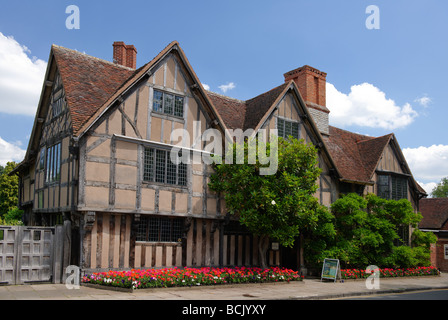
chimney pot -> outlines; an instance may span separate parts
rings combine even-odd
[[[115,41],[113,44],[113,62],[130,68],[136,69],[136,59],[137,51],[134,45],[127,45],[122,41]]]
[[[326,78],[327,74],[312,67],[306,65],[301,67],[294,70],[288,72],[284,74],[285,82],[292,80],[296,83],[305,102],[310,102],[317,105],[321,106],[326,107]]]
[[[328,135],[329,133],[328,123],[329,111],[326,106],[326,73],[307,65],[301,67],[290,71],[284,74],[285,82],[292,80],[295,82],[299,89],[301,95],[321,133]]]

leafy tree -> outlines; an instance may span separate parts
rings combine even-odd
[[[333,203],[331,208],[335,218],[336,236],[332,246],[325,253],[328,257],[338,258],[348,267],[365,267],[372,264],[384,267],[390,266],[395,267],[406,267],[420,265],[426,265],[429,261],[429,246],[436,241],[431,235],[423,235],[414,230],[413,247],[405,245],[395,246],[395,241],[400,238],[397,233],[400,226],[411,226],[415,228],[422,217],[420,213],[415,213],[410,202],[405,199],[397,200],[386,200],[372,194],[363,197],[356,194],[349,194],[339,199]]]
[[[244,164],[230,164],[224,163],[215,165],[215,172],[211,177],[209,186],[213,191],[223,193],[226,203],[226,207],[230,213],[238,216],[241,224],[247,227],[250,232],[259,236],[259,250],[262,268],[267,267],[266,254],[270,240],[278,242],[283,246],[292,247],[296,238],[301,231],[316,232],[320,229],[320,220],[319,215],[323,210],[313,195],[318,188],[316,181],[322,171],[318,167],[317,149],[311,144],[305,144],[303,140],[297,140],[290,137],[288,140],[279,138],[277,149],[270,143],[265,145],[268,157],[271,157],[271,153],[278,149],[278,170],[272,175],[260,175],[260,169],[267,166],[257,158],[254,164],[249,164],[248,154],[253,151],[249,143],[244,143]],[[238,156],[238,149],[235,143],[232,150],[234,156]],[[331,225],[325,224],[325,227],[331,229]],[[257,147],[260,148],[260,140]]]
[[[5,215],[9,211],[17,207],[18,201],[18,177],[15,175],[9,176],[9,173],[18,165],[14,162],[8,162],[5,167],[3,172],[0,176],[0,216]]]
[[[444,177],[446,178],[442,178],[441,182],[432,190],[432,193],[431,193],[434,198],[447,198],[448,196],[448,177]]]

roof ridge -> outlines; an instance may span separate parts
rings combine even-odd
[[[209,90],[205,90],[208,95],[210,93],[222,98],[236,101],[242,103],[244,103],[244,105],[247,101],[223,95]]]
[[[357,141],[357,143],[362,142],[369,141],[373,139],[380,138],[382,137],[376,137],[363,134],[358,133],[337,127],[329,125],[329,127],[331,127],[338,130],[346,132],[350,134],[362,137],[364,137],[367,139]]]
[[[273,88],[254,97],[250,99],[246,100],[246,102],[248,102],[257,98],[261,96],[269,93],[280,88],[280,87],[290,84],[287,82],[285,82]]]
[[[84,56],[87,58],[95,60],[114,66],[131,71],[135,71],[137,69],[135,69],[128,67],[103,59],[81,52],[77,50],[68,48],[54,44],[52,44],[52,48],[54,47],[58,49],[61,49],[73,52],[74,53]]]

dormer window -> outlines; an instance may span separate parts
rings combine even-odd
[[[154,90],[153,101],[153,110],[156,112],[174,116],[177,117],[183,117],[184,109],[184,97],[157,90]]]

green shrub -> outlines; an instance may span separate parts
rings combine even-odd
[[[10,226],[23,225],[22,218],[23,212],[24,211],[17,208],[14,208],[10,210],[2,217],[0,217],[0,225],[8,225]]]
[[[395,268],[409,268],[415,266],[416,266],[415,254],[414,250],[410,247],[406,246],[400,246],[396,247],[393,247],[392,252],[385,260],[385,263],[389,266]]]

